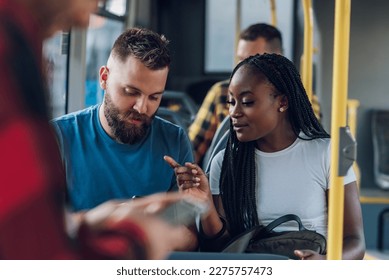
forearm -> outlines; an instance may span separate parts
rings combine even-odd
[[[358,236],[351,236],[353,237],[348,237],[344,238],[343,243],[343,250],[342,259],[347,260],[359,260],[363,259],[365,252],[365,244],[364,239]]]
[[[195,228],[191,227],[181,226],[180,230],[181,232],[180,236],[181,239],[177,241],[172,249],[172,251],[195,251],[198,247],[198,243],[197,232]]]
[[[227,229],[227,225],[225,220],[219,216],[218,212],[215,209],[215,211],[206,216],[201,219],[200,230],[200,249],[203,251],[211,251],[218,252],[223,249],[230,239],[230,235]]]
[[[216,209],[212,206],[210,210],[207,214],[208,215],[201,217],[202,234],[210,238],[217,235],[222,229],[223,231],[224,224],[219,215]]]

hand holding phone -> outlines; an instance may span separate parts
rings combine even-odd
[[[195,224],[196,220],[196,217],[204,213],[208,210],[208,205],[202,202],[191,200],[186,198],[172,204],[168,206],[168,207],[158,214],[159,217],[173,225],[185,225],[187,226]]]

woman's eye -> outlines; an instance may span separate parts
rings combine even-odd
[[[226,101],[227,105],[234,105],[235,103],[235,101],[229,100]]]
[[[254,101],[242,101],[242,105],[249,106],[254,104]]]

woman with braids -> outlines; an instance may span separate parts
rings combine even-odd
[[[226,149],[215,156],[212,162],[209,181],[202,170],[196,165],[189,163],[180,167],[173,159],[166,157],[171,166],[175,168],[178,183],[183,190],[211,203],[210,210],[202,216],[200,232],[203,237],[205,247],[209,250],[220,250],[231,238],[256,225],[266,225],[275,219],[286,214],[297,214],[307,229],[315,230],[325,236],[327,235],[327,201],[329,186],[330,152],[330,136],[323,128],[315,116],[297,70],[291,61],[281,55],[273,54],[265,54],[252,56],[240,62],[233,71],[230,81],[228,101],[231,120],[230,133]],[[362,218],[357,186],[354,172],[351,168],[344,180],[345,184],[343,250],[343,259],[363,259],[365,248]],[[299,259],[326,259],[325,255],[301,248],[294,253]],[[285,223],[280,230],[295,230],[296,224]]]

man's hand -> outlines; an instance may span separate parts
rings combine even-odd
[[[144,233],[147,241],[146,245],[142,244],[148,258],[153,259],[164,259],[171,251],[189,248],[192,243],[195,248],[197,245],[197,239],[194,232],[183,226],[173,226],[159,218],[157,214],[172,204],[177,202],[185,198],[185,194],[179,193],[160,193],[137,199],[123,200],[110,200],[82,214],[82,216],[75,214],[78,218],[82,217],[82,222],[87,225],[90,230],[95,232],[104,231],[108,225],[116,224],[125,221],[130,221],[136,224]]]

